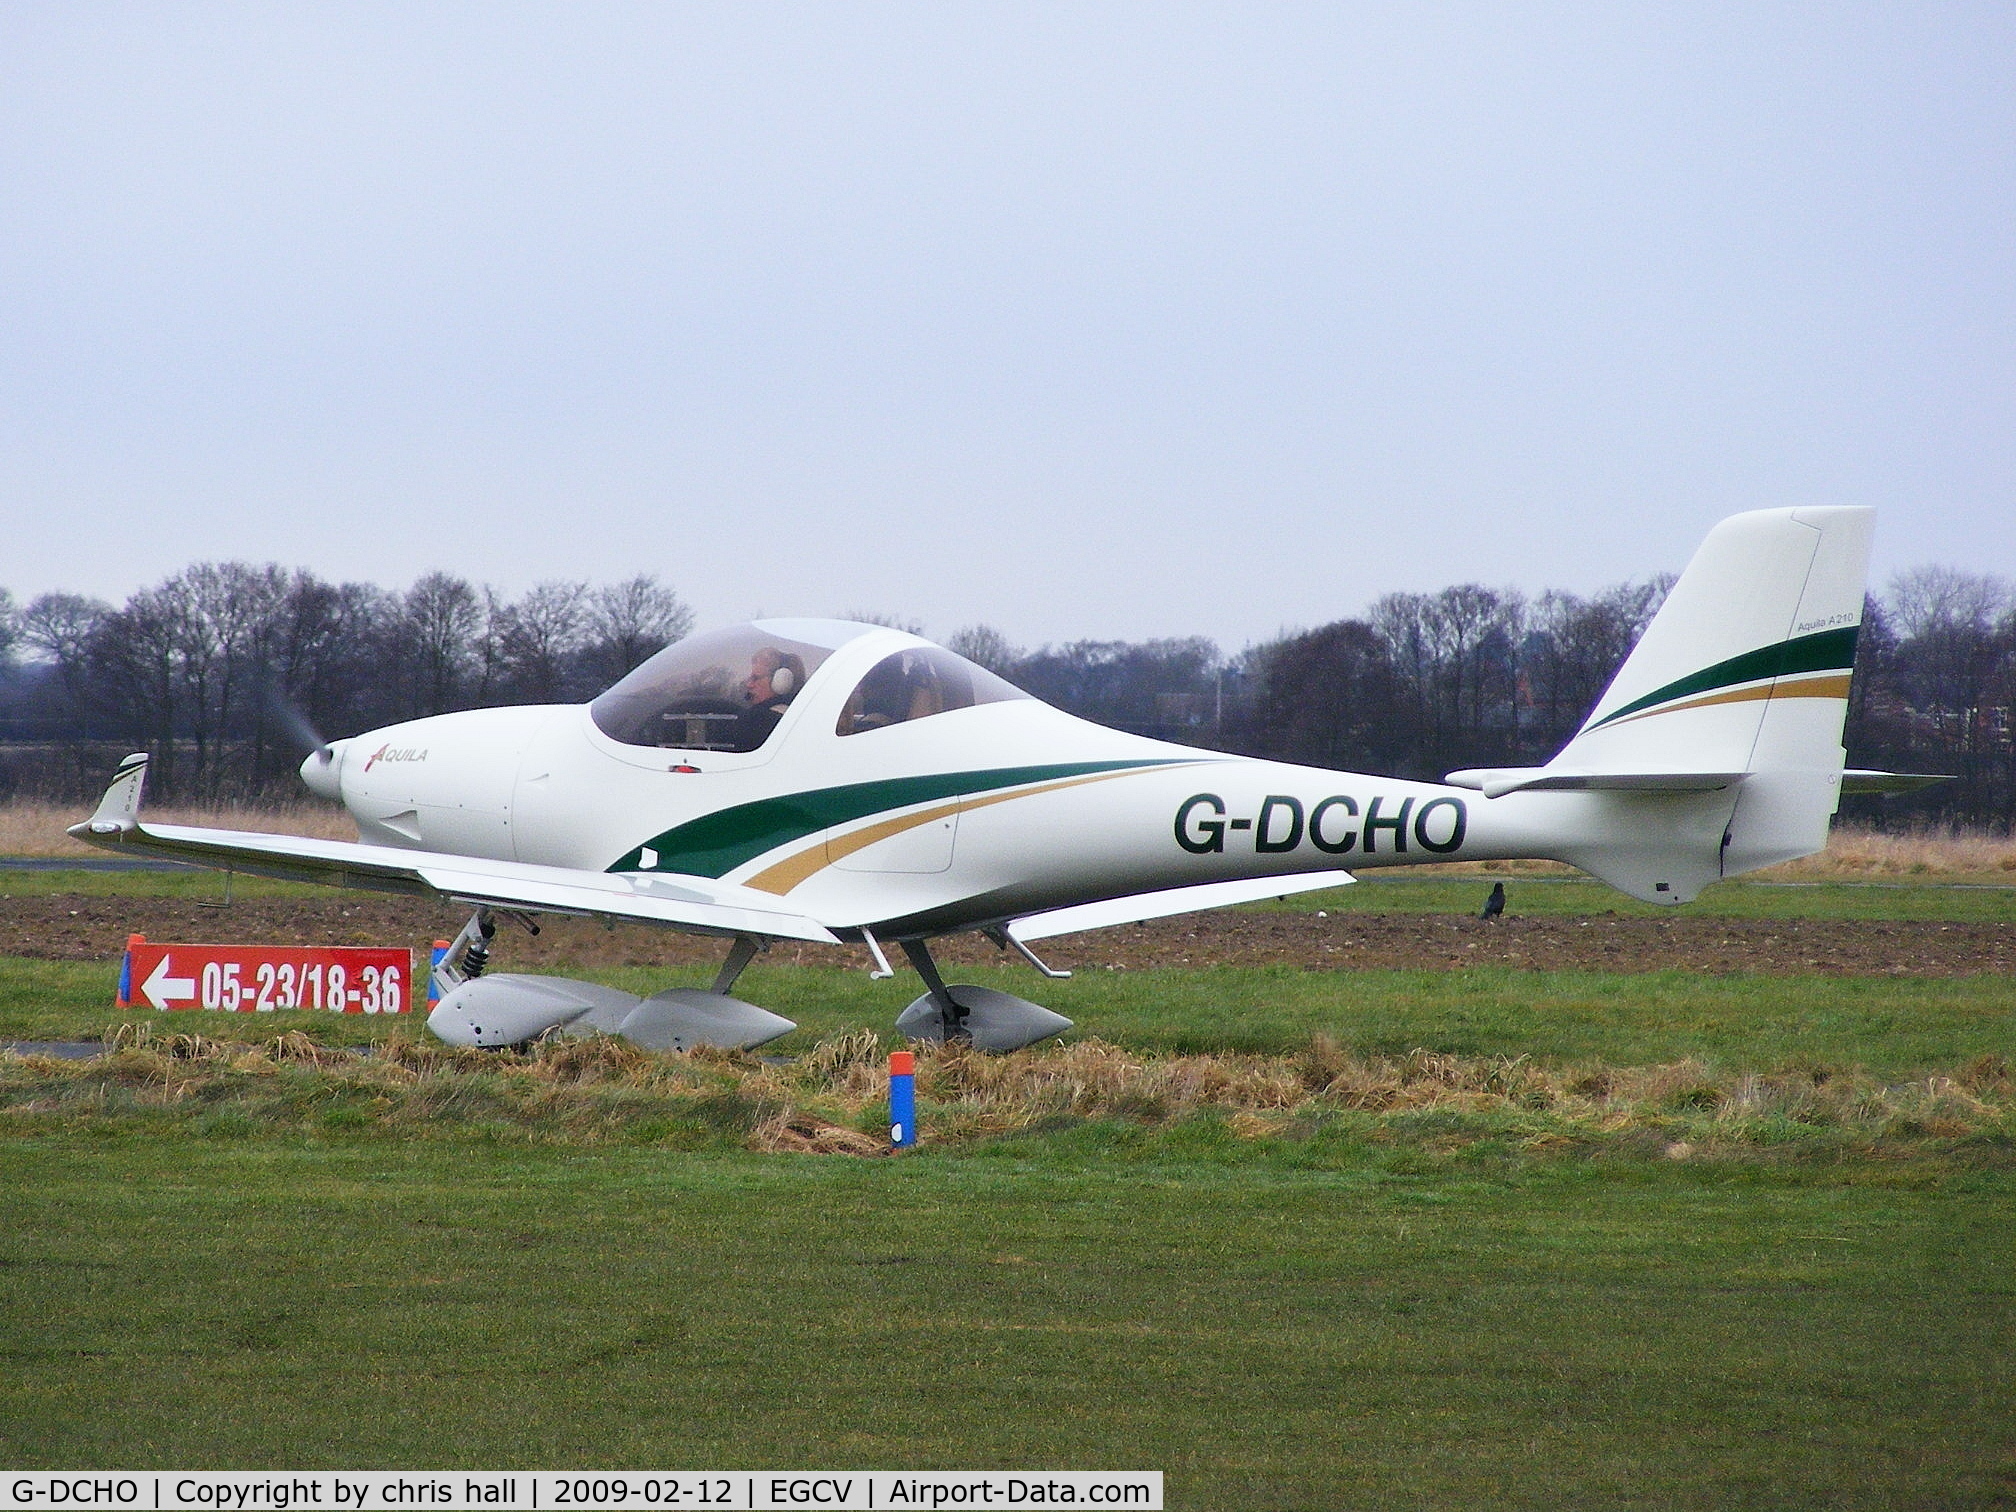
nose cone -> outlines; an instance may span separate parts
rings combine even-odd
[[[341,801],[342,795],[340,777],[347,741],[337,741],[331,745],[309,754],[299,768],[300,775],[306,786],[318,796],[333,801]]]

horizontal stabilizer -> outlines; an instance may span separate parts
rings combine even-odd
[[[1894,794],[1918,791],[1936,784],[1957,779],[1949,775],[1937,774],[1905,774],[1863,769],[1848,769],[1842,773],[1842,792],[1847,795],[1865,794]]]
[[[1329,871],[1286,876],[1220,882],[1132,895],[1025,916],[1008,925],[1007,934],[1017,941],[1029,941],[1167,916],[1346,885],[1356,880],[1348,871]]]
[[[1605,771],[1568,767],[1468,769],[1448,773],[1444,780],[1451,785],[1482,791],[1488,799],[1524,791],[1611,791],[1669,793],[1714,791],[1738,785],[1747,777],[1745,772],[1673,772]]]

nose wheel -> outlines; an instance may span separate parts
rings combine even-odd
[[[988,987],[945,984],[925,941],[901,940],[904,952],[925,983],[928,991],[909,1005],[897,1021],[896,1029],[915,1041],[968,1044],[987,1053],[1006,1053],[1063,1033],[1074,1027],[1072,1020],[1034,1003]]]

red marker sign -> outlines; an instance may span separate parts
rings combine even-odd
[[[411,955],[407,950],[370,947],[272,947],[149,943],[137,938],[129,943],[126,965],[121,974],[121,1007],[259,1012],[285,1008],[354,1013],[403,1013],[410,1010]]]

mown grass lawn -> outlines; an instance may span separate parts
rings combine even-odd
[[[1197,1124],[1125,1141],[1097,1124],[966,1153],[873,1161],[431,1142],[55,1135],[0,1144],[0,1461],[10,1466],[348,1467],[1097,1466],[1166,1469],[1172,1507],[1984,1507],[2016,1494],[2016,1311],[2009,1263],[2016,1171],[1939,1161],[1804,1168],[1436,1155],[1428,1146],[1297,1151]]]

